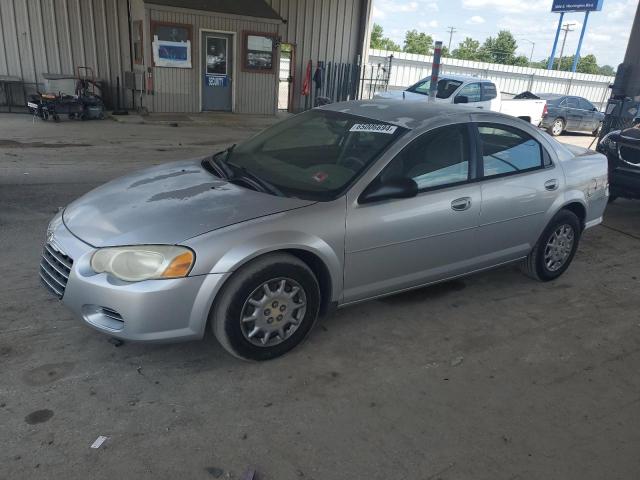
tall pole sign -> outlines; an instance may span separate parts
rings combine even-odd
[[[577,49],[574,59],[571,71],[575,73],[580,57],[580,52],[586,29],[590,12],[595,11],[601,11],[604,0],[553,0],[552,8],[552,12],[560,13],[560,17],[551,55],[547,67],[548,70],[552,70],[555,57],[555,54],[564,16],[568,12],[585,12],[585,16]]]

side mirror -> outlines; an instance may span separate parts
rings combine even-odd
[[[465,104],[469,103],[469,99],[467,96],[461,95],[459,95],[454,98],[454,104]]]
[[[394,178],[383,183],[375,182],[368,186],[359,198],[359,203],[371,203],[389,199],[410,198],[417,196],[418,192],[418,185],[413,179],[407,178]]]
[[[598,112],[598,108],[597,107],[593,107],[592,110],[592,111],[597,112]]]

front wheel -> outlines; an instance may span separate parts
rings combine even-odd
[[[552,220],[544,231],[539,240],[526,259],[524,266],[525,273],[533,278],[544,282],[553,280],[561,276],[568,268],[577,250],[582,229],[579,218],[572,212],[568,210],[561,210]]]
[[[231,354],[242,359],[260,361],[275,358],[286,353],[302,342],[313,326],[317,318],[320,304],[320,291],[317,279],[309,267],[299,259],[289,254],[277,253],[267,255],[249,263],[234,273],[218,295],[210,316],[210,322],[214,335],[222,346]]]

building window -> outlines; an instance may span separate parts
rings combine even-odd
[[[249,32],[244,32],[243,66],[243,70],[254,72],[273,73],[275,70],[275,51],[277,39],[276,34]]]
[[[143,25],[143,21],[134,21],[133,24],[133,55],[135,64],[143,64]]]
[[[192,30],[192,25],[177,24],[164,22],[157,22],[151,21],[151,28],[154,65],[159,67],[192,68],[191,60]]]

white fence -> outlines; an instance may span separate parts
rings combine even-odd
[[[536,93],[552,93],[581,96],[589,100],[602,110],[606,104],[610,92],[609,85],[613,83],[614,77],[530,68],[447,58],[442,58],[440,74],[453,74],[470,75],[488,79],[494,82],[503,94],[518,94],[524,91],[530,91]],[[369,53],[369,66],[381,65],[386,68],[389,56],[393,55],[388,87],[392,90],[403,89],[430,75],[433,57],[421,55],[372,49]]]

